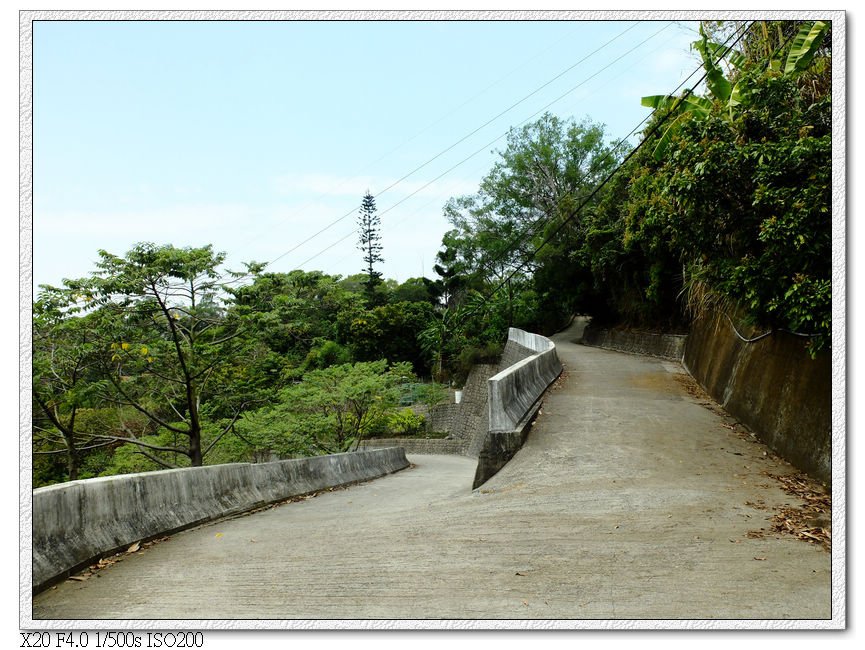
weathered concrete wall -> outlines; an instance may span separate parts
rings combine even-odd
[[[562,367],[555,350],[553,342],[542,336],[510,327],[509,334],[509,342],[513,340],[516,344],[533,352],[532,356],[528,356],[508,367],[489,379],[489,431],[513,431],[529,410],[546,389],[561,373]]]
[[[503,363],[508,357],[508,346],[511,346],[511,358],[523,357],[529,351],[532,356],[525,356],[488,380],[488,414],[489,428],[478,454],[478,463],[473,488],[479,487],[503,467],[523,445],[534,417],[540,405],[540,399],[546,389],[560,374],[563,368],[552,341],[542,336],[511,328],[509,332],[509,339],[503,355]]]
[[[645,355],[658,357],[680,361],[684,353],[687,336],[636,331],[624,331],[586,327],[583,332],[582,343],[586,345]]]
[[[509,337],[503,350],[498,367],[498,371],[502,371],[519,362],[527,358],[536,354],[537,350],[524,346],[519,340]],[[522,330],[516,330],[514,331],[522,332]]]
[[[542,404],[539,399],[530,409],[514,430],[508,431],[489,431],[485,439],[484,444],[478,455],[478,463],[473,483],[473,489],[477,488],[488,480],[504,467],[523,446],[536,416]]]
[[[228,515],[239,513],[291,497],[327,488],[368,480],[404,469],[409,464],[401,447],[257,464],[231,464],[151,472],[81,480],[33,490],[33,588],[40,590],[100,557],[126,548],[137,541],[146,540]]]
[[[689,335],[683,362],[687,370],[724,409],[743,423],[783,458],[822,481],[831,483],[831,359],[829,354],[822,354],[812,360],[805,348],[805,339],[781,331],[752,343],[746,343],[737,337],[726,317],[718,315],[695,322]],[[742,333],[747,337],[754,337],[752,333]]]

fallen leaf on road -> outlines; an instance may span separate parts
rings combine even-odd
[[[768,559],[765,557],[759,557],[755,556],[754,559],[755,560],[760,561],[764,561]]]
[[[518,572],[515,573],[515,575],[520,576],[526,576],[526,574],[518,571]]]
[[[218,539],[223,537],[224,535],[223,533],[219,532],[217,532],[214,537]]]
[[[127,549],[127,553],[133,553],[137,552],[140,548],[140,544],[141,543],[137,542],[133,544]]]

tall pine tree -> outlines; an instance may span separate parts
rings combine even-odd
[[[380,232],[380,220],[376,212],[374,197],[368,192],[363,198],[362,205],[359,211],[358,223],[360,227],[359,248],[363,253],[363,260],[366,266],[364,270],[367,275],[367,279],[364,283],[369,306],[375,305],[377,301],[376,287],[382,283],[382,273],[375,270],[374,265],[383,262]]]

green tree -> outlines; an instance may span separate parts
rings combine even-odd
[[[408,278],[406,281],[394,288],[392,295],[392,302],[424,302],[432,304],[437,304],[437,297],[433,281],[423,277],[417,278]]]
[[[256,362],[243,365],[250,381],[262,391],[262,399],[273,398],[273,393],[300,376],[306,367],[307,359],[316,366],[320,360],[308,358],[314,349],[320,349],[324,341],[341,343],[338,322],[342,315],[360,314],[364,312],[363,298],[345,287],[339,276],[330,276],[317,271],[309,272],[297,270],[288,273],[259,273],[254,275],[252,283],[228,289],[233,299],[228,311],[229,319],[236,320],[239,328],[243,329],[248,358]]]
[[[32,392],[34,404],[33,419],[33,456],[56,456],[61,453],[65,458],[65,477],[69,480],[78,480],[81,462],[88,451],[110,445],[115,441],[82,425],[81,413],[100,405],[99,388],[98,339],[93,333],[94,317],[78,317],[63,309],[66,300],[58,291],[44,291],[33,307],[33,377]]]
[[[580,305],[591,285],[589,269],[578,253],[585,236],[585,220],[601,198],[588,199],[592,191],[619,163],[617,149],[606,143],[603,126],[587,121],[562,120],[550,114],[546,114],[536,121],[509,133],[507,145],[492,169],[483,179],[476,195],[452,198],[443,210],[454,229],[445,235],[443,252],[462,276],[464,284],[481,291],[498,290],[499,296],[493,301],[489,316],[500,321],[505,329],[509,326],[554,329]]]
[[[752,60],[747,53],[734,53],[727,76],[711,58],[723,48],[704,37],[695,44],[712,79],[709,97],[697,98],[701,110],[683,110],[659,140],[652,157],[641,155],[632,159],[626,200],[620,203],[620,222],[611,214],[608,224],[623,223],[623,251],[642,277],[625,278],[625,282],[642,293],[646,300],[675,310],[673,295],[684,297],[692,314],[716,307],[741,307],[752,324],[809,335],[812,352],[828,344],[831,325],[831,176],[831,94],[821,75],[829,68],[821,42],[828,28],[819,22],[786,27],[790,36],[786,49],[771,52],[772,59]]]
[[[411,363],[417,373],[425,373],[427,366],[425,354],[418,342],[417,336],[433,318],[434,307],[426,302],[400,302],[376,307],[358,314],[345,312],[339,316],[339,324],[341,331],[341,339],[351,349],[356,360],[363,361],[374,361],[380,359],[386,359],[391,362],[406,361]]]
[[[64,281],[64,289],[51,289],[53,295],[64,300],[67,309],[82,309],[93,313],[88,322],[95,362],[101,381],[101,398],[117,405],[131,407],[177,438],[177,444],[154,444],[141,439],[129,438],[125,441],[138,445],[137,451],[162,466],[174,466],[164,454],[181,454],[194,466],[202,465],[206,454],[231,428],[226,425],[205,448],[201,445],[207,401],[214,397],[214,384],[219,372],[233,357],[239,332],[225,327],[224,312],[220,303],[219,267],[225,256],[209,247],[180,249],[169,245],[139,244],[122,257],[99,250],[98,270],[90,278]],[[239,407],[230,419],[239,416]]]
[[[398,405],[401,388],[415,379],[408,363],[388,365],[384,360],[338,365],[306,373],[301,381],[282,390],[276,404],[245,415],[237,424],[240,434],[259,448],[272,450],[281,455],[309,455],[344,452],[356,448],[362,438],[387,426],[387,415]]]
[[[375,265],[383,262],[380,229],[380,219],[377,214],[374,197],[368,192],[363,198],[359,213],[358,222],[360,230],[358,247],[363,253],[363,260],[366,266],[365,272],[367,277],[365,284],[367,299],[370,306],[377,304],[376,287],[382,283],[382,274],[375,269]]]
[[[665,155],[672,138],[686,119],[705,119],[713,110],[713,101],[720,103],[732,123],[738,114],[752,103],[751,97],[755,76],[741,72],[755,66],[766,68],[788,78],[802,77],[821,50],[829,29],[828,23],[818,21],[802,23],[795,33],[794,22],[778,23],[778,43],[770,35],[765,22],[754,21],[749,28],[736,26],[743,31],[750,56],[726,45],[709,40],[709,33],[701,22],[700,29],[701,39],[692,43],[692,48],[699,53],[706,73],[706,84],[712,98],[699,97],[688,93],[679,98],[661,95],[642,97],[642,105],[669,113],[674,117],[655,146],[654,155],[660,161]],[[827,77],[829,70],[824,57],[822,61],[818,58],[817,77]],[[828,80],[822,83],[805,84],[804,88],[821,86],[825,95],[828,85]],[[782,45],[793,40],[785,52]],[[724,40],[732,40],[735,31]],[[729,69],[726,75],[724,69],[724,61]],[[811,100],[822,93],[810,96]]]

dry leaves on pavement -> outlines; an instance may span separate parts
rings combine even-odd
[[[786,506],[779,509],[772,517],[770,530],[750,531],[745,535],[750,538],[761,538],[768,532],[792,535],[803,541],[819,545],[827,551],[831,551],[831,496],[815,481],[803,473],[797,473],[782,475],[764,472],[765,475],[778,481],[785,492],[802,500],[804,504],[800,506]]]

